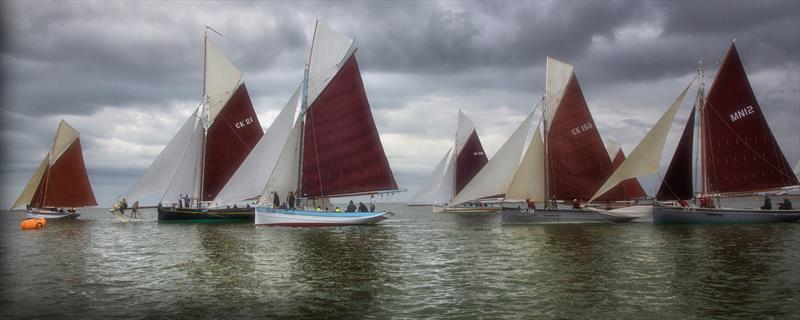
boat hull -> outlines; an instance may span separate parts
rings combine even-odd
[[[27,211],[27,218],[44,218],[48,220],[69,220],[76,219],[80,214],[73,212],[59,212],[33,208],[28,210]]]
[[[599,223],[622,223],[629,222],[637,218],[636,216],[625,216],[608,213],[584,210],[582,209],[558,209],[536,210],[531,211],[526,208],[520,209],[515,209],[505,208],[501,214],[501,223],[510,225],[519,224],[576,224]]]
[[[302,227],[320,227],[333,226],[356,225],[368,225],[377,223],[387,219],[391,213],[387,212],[340,212],[275,209],[268,207],[257,206],[255,216],[255,225],[281,226]]]
[[[702,208],[689,208],[666,206],[655,206],[653,214],[653,219],[655,224],[744,224],[775,223],[794,222],[800,220],[800,210],[769,210],[747,209]]]
[[[210,209],[182,208],[162,207],[158,209],[158,221],[195,221],[199,222],[206,221],[232,221],[250,222],[254,221],[254,208]]]
[[[450,207],[438,206],[434,205],[432,208],[432,213],[494,213],[502,209],[498,207]]]

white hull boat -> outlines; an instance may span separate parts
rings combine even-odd
[[[432,208],[432,213],[494,213],[502,209],[498,207],[480,207],[458,206],[452,207],[438,206],[434,205]]]
[[[277,209],[265,206],[256,206],[255,225],[283,226],[300,227],[315,227],[375,224],[387,219],[392,213],[388,212],[342,212],[320,211]]]
[[[512,225],[519,224],[576,224],[599,223],[622,223],[629,222],[637,218],[636,216],[621,215],[610,212],[600,212],[581,209],[554,209],[540,210],[524,208],[522,209],[511,209],[507,208],[502,211],[501,220],[502,224]]]
[[[32,208],[27,210],[27,218],[44,218],[48,220],[57,219],[61,219],[65,220],[74,219],[81,215],[74,212],[61,212],[43,209]]]

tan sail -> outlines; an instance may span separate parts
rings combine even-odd
[[[27,184],[20,195],[14,203],[11,208],[12,210],[20,208],[25,205],[31,203],[31,201],[42,179],[44,173],[48,166],[49,160],[49,153],[44,158],[32,177]]]

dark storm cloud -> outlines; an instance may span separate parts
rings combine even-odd
[[[433,2],[36,2],[0,2],[0,132],[5,158],[2,172],[21,171],[28,177],[51,142],[58,119],[64,117],[78,126],[91,173],[99,175],[95,182],[115,188],[131,185],[199,100],[202,88],[202,28],[208,24],[225,35],[210,38],[245,75],[245,81],[258,112],[277,112],[301,80],[316,18],[342,33],[355,38],[359,46],[358,59],[375,117],[399,181],[412,191],[443,154],[442,145],[452,137],[458,107],[474,117],[488,150],[496,150],[504,138],[537,102],[544,88],[546,55],[572,63],[601,133],[623,143],[627,153],[694,74],[701,59],[710,83],[718,63],[734,37],[759,100],[774,131],[792,165],[800,155],[798,127],[800,123],[800,1],[725,2],[721,1],[675,1]],[[25,181],[17,173],[12,179],[19,188]],[[407,151],[424,144],[424,152]]]

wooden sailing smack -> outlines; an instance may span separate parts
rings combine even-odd
[[[292,129],[266,184],[256,209],[255,224],[260,225],[283,226],[325,226],[373,224],[389,218],[389,212],[337,212],[330,202],[329,198],[373,194],[399,191],[382,146],[365,91],[355,54],[356,48],[354,40],[336,32],[317,22],[315,30],[309,59],[304,76],[301,113]],[[296,195],[297,201],[283,201],[290,192]]]
[[[607,212],[597,212],[581,208],[559,207],[558,202],[587,201],[612,172],[612,164],[595,125],[573,70],[573,66],[552,58],[548,57],[543,120],[544,134],[540,136],[538,128],[506,195],[506,199],[530,199],[532,203],[539,202],[543,204],[543,208],[538,209],[526,207],[504,208],[501,215],[501,221],[505,224],[575,223],[590,223],[627,222],[637,217]],[[624,200],[625,196],[621,187],[603,194],[605,200]]]
[[[263,133],[245,85],[241,80],[242,74],[210,40],[206,31],[204,49],[204,80],[202,102],[124,198],[131,202],[155,195],[160,196],[158,202],[158,220],[205,220],[232,219],[253,221],[254,207],[214,208],[209,206],[261,138]]]
[[[61,120],[51,149],[44,158],[25,188],[12,206],[12,210],[26,206],[28,218],[65,219],[74,219],[80,215],[73,208],[77,208],[97,205],[89,180],[83,157],[79,133],[65,121]]]
[[[684,201],[694,199],[692,171],[693,129],[695,125],[695,110],[693,110],[656,198],[662,201],[677,200],[685,205],[662,203],[654,207],[654,222],[658,224],[743,223],[791,222],[800,219],[800,210],[784,210],[717,207],[711,197],[716,198],[762,192],[768,193],[798,187],[798,179],[791,168],[773,135],[750,85],[735,44],[731,43],[708,93],[705,97],[702,82],[699,90],[697,108],[699,115],[699,166],[701,178],[700,207],[692,206]]]

